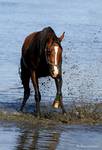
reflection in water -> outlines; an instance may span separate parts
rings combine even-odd
[[[22,125],[19,126],[15,124],[9,124],[4,122],[4,125],[1,124],[1,121],[0,124],[0,150],[68,150],[66,149],[73,150],[101,150],[102,148],[102,126],[76,126],[78,125],[70,126],[65,126],[63,125],[55,127],[55,126],[42,126],[38,124],[38,125],[31,127],[32,128]]]
[[[23,130],[23,133],[21,130],[21,135],[19,135],[19,137],[17,139],[17,145],[16,150],[23,150],[27,149],[31,150],[38,149],[42,149],[55,150],[59,142],[59,138],[60,134],[57,132],[53,130],[40,128],[36,127],[33,131],[29,131],[28,129]]]
[[[8,123],[7,122],[3,124],[2,125],[0,121],[0,150],[68,150],[66,149],[71,150],[101,150],[102,148],[102,126],[96,125],[98,126],[81,126],[75,125],[67,126],[63,125],[57,126],[42,126],[38,124],[38,125],[32,127],[28,127],[24,125],[20,125]]]

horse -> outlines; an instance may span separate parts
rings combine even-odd
[[[21,71],[21,80],[23,85],[24,91],[24,95],[22,103],[20,109],[20,111],[23,111],[24,105],[25,107],[26,102],[30,95],[30,91],[29,84],[30,79],[31,79],[35,92],[35,100],[36,106],[35,104],[36,112],[37,116],[40,116],[40,105],[41,95],[39,89],[39,83],[38,79],[41,77],[51,76],[55,81],[56,86],[56,90],[57,90],[55,99],[53,103],[53,107],[62,109],[62,113],[65,113],[65,109],[63,105],[62,98],[62,53],[63,49],[61,45],[61,41],[63,40],[65,31],[64,31],[60,37],[57,37],[54,31],[51,27],[46,27],[40,31],[34,32],[27,36],[24,41],[22,48],[21,55],[20,63]]]

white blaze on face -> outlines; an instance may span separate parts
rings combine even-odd
[[[55,52],[55,65],[57,65],[57,58],[58,50],[58,46],[54,46]]]
[[[58,64],[57,61],[58,47],[59,46],[56,46],[54,47],[55,51],[55,63],[54,68],[54,72],[53,72],[55,77],[58,75],[59,71],[57,66],[56,65]]]

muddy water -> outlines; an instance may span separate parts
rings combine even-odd
[[[12,108],[16,103],[20,104],[23,94],[23,90],[20,81],[18,73],[19,62],[20,58],[20,51],[24,38],[30,33],[34,31],[39,30],[46,26],[52,26],[56,32],[58,36],[65,30],[65,38],[62,44],[63,48],[63,87],[64,103],[70,103],[71,100],[91,101],[92,102],[96,100],[98,101],[102,100],[102,33],[102,0],[84,0],[86,1],[79,0],[62,0],[64,1],[55,0],[47,1],[49,0],[40,1],[35,1],[31,0],[27,1],[23,0],[0,0],[0,103],[2,108],[4,104]],[[101,150],[102,144],[101,145],[102,134],[102,130],[101,126],[96,126],[92,127],[88,126],[72,126],[50,127],[42,127],[38,126],[33,128],[20,127],[20,125],[5,123],[0,123],[0,150],[9,150],[30,149],[34,149],[34,147],[37,149],[54,149],[63,150],[67,148],[74,150],[81,150],[85,149],[90,150]],[[54,99],[55,93],[55,88],[54,81],[49,77],[45,79],[40,79],[40,88],[43,99],[41,100],[45,103]],[[33,103],[33,90],[31,85],[32,90],[30,99],[28,103]]]

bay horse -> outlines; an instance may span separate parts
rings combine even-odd
[[[53,106],[56,108],[62,107],[62,112],[65,113],[65,111],[62,100],[62,50],[61,41],[63,40],[64,36],[64,31],[63,34],[59,37],[57,37],[54,31],[51,27],[47,27],[42,30],[37,32],[34,32],[29,35],[26,37],[22,47],[22,51],[20,63],[21,71],[21,78],[24,90],[24,95],[22,104],[20,108],[20,111],[23,111],[24,105],[25,107],[26,102],[30,95],[30,90],[29,85],[30,77],[35,91],[35,95],[36,109],[37,116],[40,116],[40,105],[41,95],[39,89],[39,87],[38,78],[42,77],[51,76],[55,81],[57,91],[55,100],[54,101]]]

